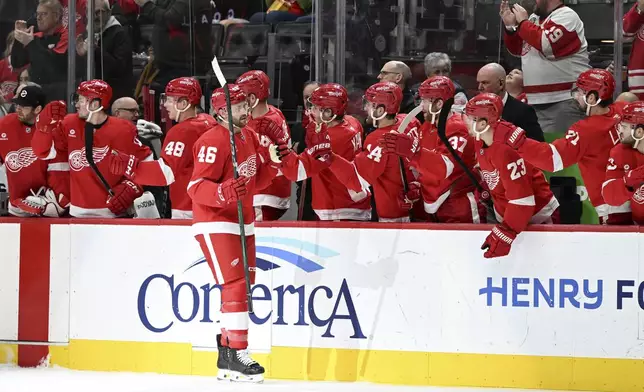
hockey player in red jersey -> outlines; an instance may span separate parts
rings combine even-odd
[[[126,216],[135,199],[142,195],[142,190],[137,184],[123,176],[110,173],[109,160],[105,159],[112,149],[135,156],[138,160],[152,160],[153,156],[150,150],[139,142],[135,125],[128,121],[107,115],[105,111],[109,104],[112,94],[112,88],[102,80],[89,80],[81,83],[77,90],[78,98],[76,104],[77,113],[63,116],[66,111],[65,102],[57,101],[49,103],[37,118],[37,131],[32,140],[33,151],[40,159],[49,160],[65,156],[68,160],[70,169],[70,214],[74,217],[98,217],[109,218]]]
[[[241,75],[236,82],[246,95],[250,110],[250,116],[247,127],[259,134],[268,136],[274,144],[282,143],[290,145],[290,132],[285,118],[281,111],[268,103],[270,80],[264,72],[259,70],[252,70]],[[277,220],[290,208],[291,181],[279,174],[267,188],[254,195],[254,206],[257,221],[270,221]]]
[[[486,239],[481,249],[486,250],[484,258],[502,257],[509,254],[511,246],[517,235],[525,229],[528,224],[550,223],[558,207],[558,203],[542,173],[523,159],[517,152],[503,142],[495,141],[495,135],[511,133],[517,127],[501,119],[504,104],[498,94],[482,93],[471,99],[466,106],[464,116],[470,135],[475,137],[475,152],[481,175],[490,192],[498,222]]]
[[[65,213],[69,205],[69,166],[66,161],[41,161],[34,153],[31,146],[31,141],[36,129],[35,125],[36,119],[45,105],[45,96],[41,88],[37,86],[23,86],[17,93],[13,100],[16,105],[16,112],[0,118],[0,163],[4,164],[6,171],[9,195],[9,201],[8,210],[11,215],[22,217],[31,216],[39,216],[58,217]]]
[[[421,150],[414,156],[411,165],[419,174],[419,178],[422,188],[423,209],[433,222],[450,223],[478,223],[485,222],[486,214],[485,209],[475,193],[475,186],[468,177],[438,136],[438,120],[441,109],[447,100],[454,97],[455,89],[453,83],[449,78],[442,76],[435,76],[426,80],[420,85],[418,92],[422,102],[425,121],[420,128],[420,142]],[[473,139],[469,134],[467,127],[460,115],[451,115],[447,120],[445,134],[449,142],[456,153],[473,173],[476,162]],[[430,162],[423,162],[423,156],[440,154],[450,160],[450,169],[448,178],[437,177],[437,171],[443,173],[443,165],[435,165]],[[392,134],[385,136],[392,147],[396,143],[401,143],[404,135]]]
[[[624,107],[621,121],[618,127],[621,142],[611,150],[607,164],[605,181],[602,186],[602,194],[605,201],[608,205],[617,207],[623,211],[618,221],[624,224],[630,224],[634,223],[640,225],[644,224],[644,143],[640,142],[644,139],[644,102],[638,101]],[[629,207],[631,212],[626,212]]]
[[[338,179],[327,165],[309,164],[309,160],[303,160],[295,165],[291,165],[292,159],[287,157],[282,171],[286,177],[293,181],[301,181],[311,176],[312,208],[320,220],[349,220],[366,221],[371,219],[371,207],[368,189],[364,189],[359,192],[347,188],[347,184]],[[354,118],[345,114],[348,101],[348,95],[346,89],[339,84],[331,83],[322,85],[315,90],[310,97],[311,107],[311,121],[306,131],[306,143],[309,152],[316,145],[318,136],[328,134],[330,138],[330,147],[335,154],[342,157],[347,161],[354,161],[356,154],[362,150],[361,136],[362,128],[359,122]],[[290,158],[296,154],[289,154]]]
[[[629,210],[610,206],[604,202],[601,190],[605,175],[605,169],[611,150],[619,141],[617,126],[624,103],[612,103],[615,84],[612,74],[602,69],[593,69],[581,73],[578,78],[576,87],[572,92],[573,97],[588,117],[572,125],[564,138],[558,139],[550,144],[527,139],[523,130],[519,128],[513,132],[506,135],[497,135],[506,138],[506,143],[515,148],[526,161],[543,170],[555,172],[577,163],[588,193],[589,198],[597,213],[602,224],[618,224],[620,215]]]
[[[171,118],[177,119],[177,124],[172,127],[165,136],[161,156],[158,160],[143,162],[133,155],[121,153],[115,150],[110,155],[110,172],[115,175],[122,175],[140,185],[161,186],[169,186],[173,219],[192,219],[192,200],[185,191],[192,175],[194,165],[192,151],[194,144],[201,135],[216,124],[215,118],[205,113],[197,114],[196,110],[202,96],[202,90],[197,80],[189,77],[182,77],[170,81],[166,87],[162,101]]]
[[[356,193],[362,192],[372,185],[374,194],[378,218],[380,222],[410,222],[411,201],[420,197],[419,184],[412,182],[413,176],[406,166],[401,168],[401,162],[396,155],[384,153],[383,149],[379,144],[380,137],[389,132],[396,132],[400,122],[396,118],[403,96],[401,88],[393,82],[380,82],[373,85],[366,90],[364,98],[364,107],[369,118],[377,128],[367,136],[365,142],[365,147],[357,154],[352,163],[334,153],[330,155],[331,163],[329,168],[336,178],[349,189]],[[410,181],[408,195],[403,194],[403,175],[406,181]]]
[[[259,153],[260,146],[258,134],[246,128],[248,108],[245,95],[238,85],[229,85],[232,114],[227,112],[223,89],[215,90],[211,100],[211,105],[219,120],[218,124],[203,134],[196,142],[193,148],[194,171],[187,189],[193,203],[193,226],[196,238],[200,245],[217,283],[221,286],[221,335],[218,335],[219,356],[217,365],[219,369],[218,379],[258,382],[263,380],[264,368],[252,359],[247,352],[249,319],[245,280],[245,272],[243,267],[237,206],[237,201],[242,200],[250,279],[254,282],[256,264],[252,196],[258,189],[262,189],[271,182],[277,171],[264,162],[263,154]],[[231,151],[228,122],[231,115],[234,127],[239,177],[234,179],[231,161]]]

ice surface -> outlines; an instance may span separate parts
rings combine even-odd
[[[300,382],[276,380],[267,380],[262,384],[244,384],[219,381],[212,377],[184,376],[135,373],[115,373],[78,371],[59,368],[48,368],[26,369],[0,365],[0,392],[34,392],[38,391],[57,392],[206,392],[244,391],[321,392],[329,391],[340,392],[344,391],[359,392],[399,392],[425,391],[438,392],[486,392],[499,391],[499,389],[428,387],[408,387],[361,383],[313,382]],[[524,390],[513,389],[503,391],[514,392],[529,392]]]

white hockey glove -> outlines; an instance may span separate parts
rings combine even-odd
[[[160,137],[163,133],[161,127],[154,123],[142,119],[138,119],[136,126],[139,137],[151,138]]]
[[[64,215],[69,207],[69,200],[62,194],[56,195],[53,190],[45,187],[42,187],[36,192],[31,191],[32,195],[25,198],[15,200],[16,207],[29,214],[34,216],[57,217]]]

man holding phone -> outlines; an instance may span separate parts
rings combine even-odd
[[[11,57],[11,66],[16,69],[30,65],[30,76],[32,81],[42,86],[43,90],[49,101],[62,99],[66,101],[67,57],[68,46],[67,33],[62,24],[63,10],[59,0],[39,0],[36,14],[37,18],[38,32],[34,34],[34,26],[28,27],[25,20],[16,20],[14,33],[16,41],[12,48]]]

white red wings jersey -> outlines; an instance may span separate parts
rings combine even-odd
[[[536,14],[532,14],[527,21],[521,23],[517,31],[511,34],[506,30],[504,34],[504,41],[510,53],[521,58],[524,77],[524,91],[530,104],[540,104],[561,102],[570,98],[570,91],[580,73],[590,68],[583,23],[575,11],[568,7],[562,5],[542,20]]]
[[[431,214],[436,213],[448,197],[452,196],[456,197],[475,190],[475,186],[468,177],[438,136],[438,131],[435,125],[427,121],[422,125],[420,134],[421,140],[422,154],[426,151],[435,151],[450,160],[452,169],[448,178],[442,179],[437,183],[432,175],[429,179],[427,174],[435,172],[437,166],[429,166],[419,167],[416,161],[416,168],[419,172],[425,211]],[[470,170],[473,173],[476,162],[473,139],[469,134],[466,126],[459,115],[453,115],[448,118],[445,131],[446,136],[452,147]]]
[[[348,188],[346,184],[339,180],[329,168],[321,165],[310,165],[300,159],[299,166],[293,168],[285,167],[282,170],[285,176],[294,181],[301,181],[309,177],[312,191],[312,207],[320,220],[371,220],[371,207],[368,190],[357,192]],[[346,114],[343,119],[338,125],[328,128],[332,151],[349,162],[353,161],[362,148],[362,128],[358,120]]]
[[[133,179],[143,185],[164,186],[169,185],[170,198],[172,206],[172,219],[192,219],[192,201],[186,191],[189,182],[193,171],[193,146],[200,136],[218,123],[213,117],[205,113],[201,113],[195,117],[183,121],[173,126],[165,136],[161,155],[158,160],[139,163]]]
[[[291,181],[281,174],[274,178],[271,184],[266,188],[254,195],[254,206],[269,206],[278,209],[287,209],[290,207],[291,185]],[[271,140],[272,143],[276,144],[280,141],[290,146],[290,132],[285,118],[280,110],[271,105],[267,105],[269,110],[264,116],[250,119],[246,127],[260,134],[262,130],[256,127],[259,120],[268,117],[280,127],[282,132],[278,140]]]
[[[529,139],[522,145],[519,151],[522,157],[536,167],[551,172],[556,172],[577,163],[591,202],[600,217],[604,217],[611,213],[611,209],[604,202],[601,192],[602,184],[604,180],[606,164],[611,150],[620,140],[616,127],[620,120],[621,109],[625,104],[617,103],[610,106],[608,114],[590,116],[577,122],[571,126],[565,137],[556,140],[550,144]]]
[[[12,113],[0,118],[0,163],[4,164],[6,171],[10,201],[17,198],[23,198],[31,195],[31,190],[37,192],[41,186],[50,187],[48,179],[51,175],[61,175],[65,177],[64,181],[68,181],[69,166],[66,161],[45,161],[38,159],[31,146],[31,141],[36,131],[35,126],[23,124],[16,113]]]
[[[635,3],[631,9],[623,16],[623,32],[625,38],[632,40],[632,44],[631,51],[628,63],[628,81],[629,91],[637,95],[639,100],[644,100],[644,13],[641,14],[637,12],[637,3]]]
[[[495,213],[497,220],[506,224],[518,233],[524,230],[528,223],[546,223],[552,214],[558,207],[558,203],[551,191],[542,173],[523,159],[517,152],[510,147],[502,143],[494,143],[488,147],[481,141],[475,141],[476,155],[482,179],[489,191],[493,201]]]
[[[59,124],[56,130],[51,133],[37,132],[32,141],[32,146],[37,155],[43,159],[54,159],[58,157],[66,157],[69,163],[70,171],[70,215],[77,217],[102,217],[111,218],[116,216],[107,207],[108,194],[102,183],[89,164],[86,157],[85,136],[85,121],[76,114],[68,114]],[[111,174],[109,167],[109,160],[104,159],[112,149],[135,156],[142,161],[153,159],[153,155],[149,149],[141,144],[137,137],[137,131],[134,123],[118,118],[109,116],[105,123],[94,131],[94,136],[92,152],[95,164],[109,185],[113,187],[125,180],[125,177]]]
[[[624,181],[624,177],[627,172],[644,165],[644,155],[631,146],[619,143],[610,152],[610,156],[606,165],[605,180],[602,187],[602,194],[606,203],[614,208],[613,213],[627,214],[628,212],[632,212],[632,217],[629,222],[634,222],[639,225],[644,224],[644,185],[636,189],[632,189],[627,187]],[[610,220],[606,223],[611,224]]]
[[[221,206],[217,191],[219,185],[234,176],[231,154],[230,138],[228,129],[218,124],[202,135],[195,143],[193,149],[194,168],[192,177],[187,189],[188,193],[192,200],[193,214],[193,226],[198,234],[217,233],[240,235],[238,216],[237,203],[232,203]],[[246,235],[254,235],[254,212],[252,195],[267,186],[277,174],[277,170],[272,168],[265,161],[262,153],[258,135],[253,131],[245,127],[235,135],[236,152],[239,176],[248,178],[246,195],[242,200],[242,205]]]

